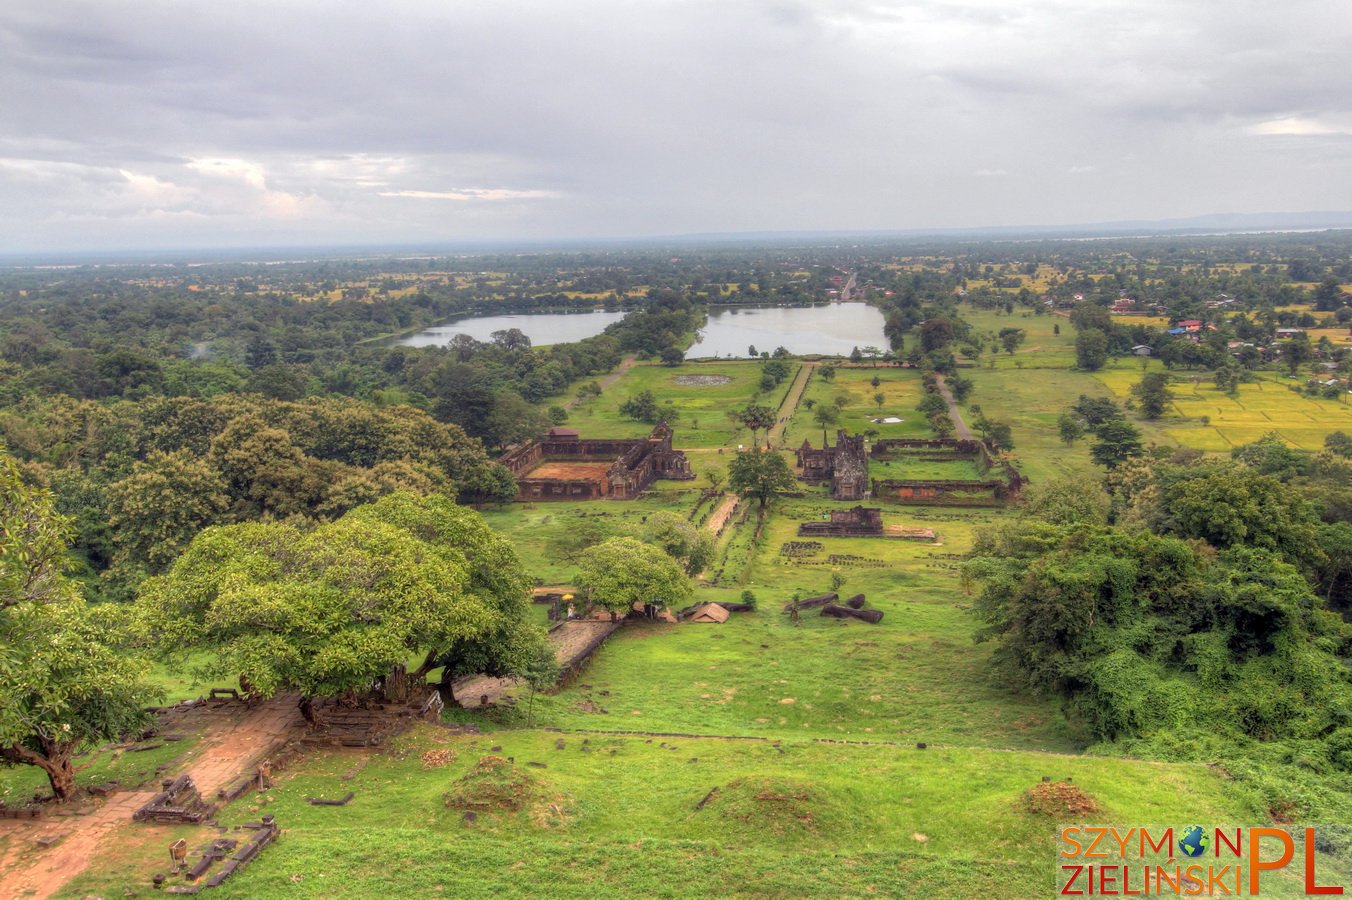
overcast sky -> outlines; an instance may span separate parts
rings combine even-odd
[[[0,5],[0,251],[641,236],[752,230],[892,229],[1077,223],[1235,212],[1352,209],[1352,3],[1335,0],[958,0],[954,2],[831,2],[827,0],[717,0],[344,2],[297,0],[5,0]]]

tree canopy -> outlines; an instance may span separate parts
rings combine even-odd
[[[776,494],[792,490],[796,487],[797,481],[787,463],[779,453],[754,448],[737,454],[728,465],[728,485],[731,490],[745,496],[757,499],[761,508],[765,507],[769,499]]]
[[[590,603],[616,613],[627,612],[636,603],[677,609],[687,603],[693,592],[688,578],[674,559],[661,548],[631,537],[621,537],[605,541],[586,550],[580,555],[576,584]]]
[[[61,571],[68,523],[54,511],[49,494],[24,484],[12,459],[0,451],[0,763],[37,766],[46,773],[56,797],[67,798],[75,788],[73,756],[82,749],[100,742],[121,739],[127,732],[145,724],[144,705],[158,693],[144,681],[144,666],[119,643],[113,621],[117,609],[90,609]]]
[[[253,523],[210,528],[199,534],[167,574],[145,581],[137,604],[143,631],[161,653],[172,654],[197,648],[213,652],[212,673],[240,675],[259,696],[298,691],[308,717],[315,697],[365,689],[416,655],[461,674],[473,671],[510,671],[525,665],[542,635],[526,621],[529,583],[511,547],[487,527],[477,514],[443,497],[396,493],[306,531],[288,523]]]

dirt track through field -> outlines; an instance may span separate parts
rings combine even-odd
[[[937,389],[947,405],[950,418],[954,423],[957,435],[961,440],[972,440],[973,436],[970,430],[962,418],[955,400],[942,375],[936,374]]]

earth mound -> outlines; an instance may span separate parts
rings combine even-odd
[[[490,755],[482,757],[474,767],[454,782],[443,798],[447,807],[476,812],[519,811],[534,802],[541,795],[541,786],[536,778],[516,766],[504,757]]]
[[[1076,786],[1063,782],[1040,783],[1023,793],[1023,807],[1027,812],[1054,817],[1097,813],[1099,808],[1095,800],[1088,794]]]
[[[708,805],[716,809],[722,817],[738,821],[746,826],[779,835],[792,834],[816,834],[820,830],[823,818],[829,816],[829,802],[817,789],[803,782],[781,777],[754,776],[735,779],[722,787]]]

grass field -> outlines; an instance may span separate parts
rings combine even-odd
[[[811,400],[813,404],[834,403],[839,396],[847,400],[840,414],[839,424],[828,429],[829,440],[834,443],[836,429],[843,428],[854,434],[876,429],[879,438],[931,437],[932,433],[924,416],[915,409],[923,394],[919,373],[914,370],[895,367],[838,367],[833,381],[828,381],[814,373],[805,392],[797,414],[789,424],[781,443],[784,447],[797,448],[806,438],[815,446],[821,445],[822,429],[814,423],[806,401]],[[872,418],[894,417],[902,419],[902,423],[873,423]],[[874,401],[874,394],[882,393],[885,399],[881,406]],[[871,380],[879,378],[879,385],[874,387]]]
[[[525,731],[459,737],[425,726],[360,767],[358,752],[320,753],[293,770],[266,796],[242,799],[219,816],[222,825],[242,824],[266,809],[285,829],[280,841],[212,895],[227,898],[414,896],[418,897],[773,896],[913,895],[931,897],[1036,896],[1049,894],[1054,864],[1051,818],[1024,811],[1021,796],[1044,776],[1068,778],[1100,802],[1105,818],[1117,821],[1241,821],[1253,813],[1214,770],[1199,765],[1175,765],[980,749],[847,745],[800,741],[741,741]],[[485,755],[511,759],[509,791],[459,793],[462,802],[478,802],[472,820],[445,798]],[[162,868],[163,845],[157,841],[125,847],[120,861]],[[62,893],[73,898],[106,891],[122,883],[91,870]],[[304,798],[348,792],[356,798],[345,807],[311,807]],[[429,769],[421,758],[429,751],[449,751],[450,764]]]
[[[579,429],[585,437],[637,437],[646,435],[652,427],[620,415],[619,409],[626,401],[645,390],[651,390],[662,404],[669,400],[681,416],[674,425],[676,447],[682,448],[736,447],[738,443],[750,443],[750,433],[726,417],[727,410],[747,406],[758,393],[761,369],[758,363],[729,361],[709,364],[689,363],[676,367],[648,364],[636,365],[600,396],[577,404],[569,412],[568,427]],[[777,409],[791,383],[791,378],[755,401]],[[730,380],[721,384],[687,384],[691,376],[724,376]]]
[[[1216,389],[1208,376],[1199,384],[1192,384],[1190,373],[1181,373],[1181,380],[1172,385],[1175,398],[1166,416],[1146,427],[1162,442],[1209,451],[1227,452],[1234,447],[1253,442],[1270,432],[1277,432],[1289,445],[1306,450],[1322,450],[1324,438],[1333,431],[1352,431],[1352,404],[1339,400],[1315,399],[1289,389],[1289,385],[1303,386],[1304,379],[1288,379],[1279,373],[1265,372],[1254,382],[1241,384],[1237,396],[1232,397]],[[1140,380],[1140,370],[1116,368],[1095,373],[1095,379],[1108,388],[1120,402],[1128,397],[1131,386]]]

